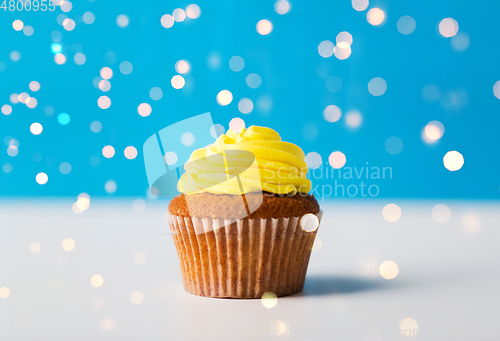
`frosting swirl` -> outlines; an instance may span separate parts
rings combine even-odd
[[[185,194],[193,194],[203,192],[208,192],[214,194],[227,194],[240,195],[245,193],[265,191],[276,194],[283,194],[308,193],[311,187],[311,183],[307,176],[307,166],[304,153],[301,148],[291,143],[282,141],[278,133],[270,128],[255,126],[251,126],[247,129],[243,128],[239,134],[230,129],[227,133],[219,136],[215,142],[207,147],[195,150],[184,167],[186,171],[178,181],[178,190]]]

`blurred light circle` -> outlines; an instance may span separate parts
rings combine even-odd
[[[8,297],[9,297],[10,293],[10,292],[9,288],[5,287],[1,287],[0,290],[0,298],[4,299]]]
[[[336,151],[331,153],[328,160],[331,167],[332,167],[335,169],[339,169],[343,167],[346,163],[346,157],[343,153],[339,151]]]
[[[217,94],[216,99],[217,103],[222,106],[225,106],[231,103],[233,99],[233,96],[231,92],[227,90],[222,90]]]
[[[355,110],[350,110],[345,116],[345,121],[347,126],[351,128],[357,128],[361,125],[362,121],[362,118],[361,113]]]
[[[33,242],[30,246],[30,251],[35,254],[40,252],[41,250],[41,244],[37,242]]]
[[[184,87],[185,83],[185,81],[183,77],[179,75],[176,75],[172,77],[171,82],[172,87],[173,87],[176,89],[180,89]]]
[[[62,53],[58,53],[54,55],[54,60],[56,64],[61,65],[65,63],[66,62],[66,58],[65,55],[61,54]]]
[[[92,286],[98,288],[96,287],[101,287],[103,285],[103,281],[104,281],[102,276],[98,274],[96,274],[91,277],[91,284]]]
[[[178,74],[183,74],[188,73],[190,69],[190,65],[188,61],[184,60],[180,60],[176,62],[175,67],[176,72],[180,73]]]
[[[186,7],[186,13],[187,17],[191,19],[195,19],[199,17],[201,13],[201,10],[199,6],[195,4],[191,4]]]
[[[257,88],[261,85],[262,81],[261,77],[257,74],[256,73],[252,73],[248,75],[245,80],[247,85],[248,86],[253,89]]]
[[[41,185],[43,185],[47,183],[48,181],[48,177],[46,173],[42,172],[41,172],[36,175],[36,182]]]
[[[144,299],[144,294],[139,291],[135,291],[131,294],[130,299],[131,303],[135,305],[139,305],[143,303]]]
[[[272,107],[273,103],[272,97],[268,95],[262,95],[258,97],[257,102],[257,107],[261,112],[266,113],[270,111]]]
[[[111,84],[108,80],[104,79],[100,81],[98,86],[101,91],[106,92],[110,90],[111,88]]]
[[[378,8],[371,8],[367,13],[367,20],[371,25],[376,26],[377,26],[383,23],[385,18],[385,12]]]
[[[193,134],[189,132],[184,132],[181,136],[181,143],[186,146],[189,146],[193,144],[195,140],[195,138]]]
[[[225,127],[220,124],[215,124],[211,127],[210,132],[211,136],[216,139],[221,135],[225,133]]]
[[[51,51],[55,54],[60,53],[62,51],[62,47],[61,44],[56,43],[52,43],[54,44],[51,44]],[[61,36],[62,38],[62,35]]]
[[[116,21],[117,25],[120,27],[125,27],[129,24],[129,20],[128,16],[124,15],[125,14],[121,14],[117,16]]]
[[[173,19],[177,22],[181,22],[185,20],[186,16],[186,14],[184,10],[180,8],[175,8],[172,14]]]
[[[318,46],[318,52],[320,56],[324,58],[328,58],[332,56],[334,53],[334,49],[335,45],[330,41],[328,40],[324,40],[326,41],[322,41]]]
[[[462,225],[463,231],[467,234],[476,234],[481,228],[481,223],[482,225],[481,218],[475,213],[469,213],[465,215],[464,215],[462,219]]]
[[[459,52],[465,51],[469,46],[470,42],[470,38],[468,34],[464,32],[461,32],[457,34],[451,39],[451,44],[454,49]]]
[[[90,127],[91,131],[95,133],[99,133],[102,129],[102,124],[98,121],[93,121],[92,123],[91,121]]]
[[[406,15],[400,18],[397,23],[397,28],[400,33],[404,35],[408,35],[412,33],[413,33],[416,28],[416,23],[415,19],[410,16]]]
[[[63,240],[62,245],[63,249],[66,251],[71,251],[75,248],[76,244],[74,240],[71,238],[67,238]]]
[[[173,17],[169,14],[166,14],[161,17],[161,25],[165,28],[170,28],[174,25],[175,21]]]
[[[437,121],[430,121],[425,127],[425,134],[429,139],[434,141],[440,139],[443,135],[445,131],[444,126],[441,122]]]
[[[241,113],[246,114],[250,113],[253,109],[254,106],[252,101],[248,98],[242,98],[238,103],[238,108]]]
[[[86,56],[83,53],[79,52],[77,53],[76,53],[73,59],[74,59],[75,64],[80,65],[81,65],[85,64],[86,60]]]
[[[10,105],[6,104],[1,107],[1,112],[5,115],[10,115],[12,112],[12,107]]]
[[[271,322],[270,326],[269,326],[271,334],[275,336],[280,336],[284,334],[286,330],[286,326],[285,325],[282,321],[277,320],[272,322]]]
[[[321,155],[316,152],[311,152],[306,155],[305,160],[306,163],[308,168],[311,169],[315,169],[319,168],[322,164],[322,159]]]
[[[31,97],[27,100],[26,105],[27,107],[31,109],[35,108],[36,107],[38,103],[36,99],[37,98]]]
[[[39,135],[41,134],[43,130],[43,126],[40,123],[36,122],[32,124],[31,124],[30,128],[30,132],[34,135]]]
[[[290,9],[290,5],[288,1],[284,0],[277,0],[274,5],[275,12],[281,15],[283,15],[287,13]]]
[[[32,81],[29,83],[29,87],[31,91],[35,92],[39,90],[40,88],[40,84],[36,81]]]
[[[379,77],[374,77],[376,78],[371,79],[369,83],[368,84],[368,89],[370,93],[374,96],[380,96],[384,94],[386,92],[387,88],[387,84],[385,80],[383,78]]]
[[[75,21],[69,18],[65,18],[67,19],[64,19],[63,24],[62,24],[65,30],[66,29],[68,31],[72,31],[75,27]]]
[[[341,79],[337,76],[329,76],[326,80],[326,87],[328,91],[334,93],[340,91],[343,85],[343,83]]]
[[[452,18],[445,18],[440,22],[438,26],[439,32],[443,37],[449,38],[454,36],[458,33],[459,27],[457,21]]]
[[[439,223],[443,223],[448,221],[451,217],[451,212],[450,208],[446,205],[444,204],[438,204],[433,207],[432,212],[432,216],[435,221]]]
[[[126,75],[130,74],[133,70],[133,66],[130,62],[126,61],[125,61],[121,63],[119,67],[121,73],[125,75]]]
[[[110,194],[111,194],[115,193],[117,189],[117,185],[115,181],[111,180],[110,180],[105,183],[105,191]]]
[[[429,103],[433,103],[439,100],[441,96],[441,91],[439,87],[433,84],[427,84],[422,90],[422,96],[424,100],[425,101]]]
[[[232,71],[237,72],[238,72],[244,69],[245,63],[243,58],[239,56],[233,56],[229,61],[229,66]]]
[[[385,220],[389,222],[394,222],[398,221],[401,217],[402,213],[400,207],[397,205],[393,203],[389,204],[387,204],[383,209],[382,213]]]
[[[100,329],[104,331],[108,331],[114,328],[115,324],[113,320],[108,318],[104,318],[100,321],[99,325]]]
[[[268,20],[264,19],[261,19],[256,25],[256,29],[259,34],[263,35],[267,35],[272,32],[273,27],[272,23]]]
[[[105,96],[100,96],[97,102],[98,102],[98,106],[102,109],[108,109],[110,107],[111,103],[111,101],[109,97]]]
[[[18,96],[19,102],[26,104],[30,97],[28,93],[24,92],[23,92]]]
[[[369,4],[369,0],[352,0],[352,7],[357,11],[365,11]]]
[[[276,294],[272,292],[265,292],[261,298],[261,302],[263,306],[269,309],[274,307],[276,306],[278,302],[278,298]]]
[[[21,56],[20,52],[16,51],[12,51],[10,54],[10,56],[11,60],[15,62],[20,60]]]
[[[113,72],[111,68],[107,67],[103,67],[102,69],[101,67],[100,74],[101,78],[108,80],[112,78],[113,74]]]
[[[66,113],[62,113],[57,116],[58,123],[60,123],[62,125],[67,125],[70,121],[70,116]]]
[[[89,11],[83,14],[83,19],[84,23],[89,24],[90,24],[94,23],[95,19],[95,14]]]
[[[147,259],[147,255],[145,252],[141,251],[138,251],[134,253],[133,259],[134,263],[138,265],[142,265],[146,263]],[[144,211],[146,207],[146,203],[142,199],[138,199],[133,202],[139,201],[139,200],[143,202],[140,205],[140,209],[139,207],[137,212],[135,208],[134,211],[139,213]]]
[[[496,82],[493,87],[493,93],[496,98],[500,99],[500,80]]]
[[[23,29],[24,25],[23,21],[19,20],[14,20],[12,24],[13,27],[15,31],[21,31]]]
[[[102,152],[103,156],[106,158],[112,158],[115,154],[115,148],[110,145],[106,145],[108,146],[103,147]]]
[[[404,146],[403,142],[400,138],[396,136],[392,136],[387,139],[385,143],[385,148],[388,153],[392,155],[394,155],[398,154],[402,151]]]
[[[338,34],[336,38],[336,43],[337,45],[341,45],[341,48],[347,48],[347,47],[352,45],[353,41],[352,35],[348,32],[347,31],[343,31]]]
[[[445,154],[443,161],[445,168],[451,171],[456,171],[461,169],[464,163],[464,159],[462,155],[462,154],[457,151],[450,151]]]
[[[342,111],[341,110],[338,106],[334,105],[328,105],[323,111],[323,116],[326,121],[331,122],[336,122],[340,119],[342,115]]]
[[[69,162],[64,162],[59,165],[59,170],[61,173],[65,175],[70,173],[72,169],[71,164],[67,163]]]
[[[412,337],[417,335],[418,329],[418,324],[414,319],[410,318],[405,318],[400,321],[399,325],[399,329],[400,333],[406,337]]]
[[[390,260],[382,262],[382,263],[379,268],[380,274],[382,277],[388,280],[396,278],[399,272],[399,270],[398,265],[394,262]]]
[[[60,7],[62,11],[66,13],[71,11],[72,9],[72,3],[69,1],[65,0],[60,3]]]
[[[234,131],[235,132],[240,132],[241,130],[241,129],[245,128],[245,123],[243,119],[236,117],[231,120],[229,124],[230,129]]]
[[[28,25],[27,25],[23,28],[23,32],[26,36],[30,36],[33,35],[34,31],[34,28],[32,26]]]
[[[51,32],[51,40],[56,43],[61,41],[62,39],[62,33],[60,31],[56,30],[55,30]]]
[[[178,159],[177,155],[175,152],[169,151],[170,152],[165,153],[164,158],[165,163],[168,165],[175,165]]]
[[[5,163],[2,168],[3,172],[7,174],[12,172],[13,168],[13,166],[9,163]]]
[[[151,99],[155,101],[156,101],[160,100],[163,96],[163,92],[161,88],[157,87],[152,87],[149,93]]]
[[[10,145],[7,149],[7,154],[12,157],[13,157],[17,156],[19,152],[18,147],[14,145]]]
[[[124,153],[125,157],[130,160],[137,158],[138,152],[136,148],[132,146],[129,146],[125,148]]]
[[[344,60],[348,58],[351,54],[351,47],[349,46],[345,46],[345,44],[340,44],[342,45],[335,46],[334,51],[335,57],[340,60]]]
[[[146,203],[144,200],[140,199],[137,199],[133,201],[132,206],[133,211],[137,213],[141,213],[145,211],[146,207]],[[134,260],[135,258],[135,253],[134,255]]]

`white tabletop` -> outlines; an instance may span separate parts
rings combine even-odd
[[[184,291],[177,256],[164,214],[166,201],[146,201],[146,210],[139,213],[142,201],[132,207],[133,198],[113,201],[93,199],[88,210],[80,214],[72,212],[73,200],[0,200],[0,298],[0,318],[0,340],[7,340],[270,340],[289,339],[310,340],[333,339],[385,340],[400,337],[399,326],[412,327],[418,323],[417,339],[453,340],[486,338],[491,340],[500,338],[500,247],[500,203],[488,202],[382,200],[336,201],[321,203],[324,213],[309,268],[304,291],[296,295],[279,298],[276,307],[267,308],[258,300],[210,299],[193,296]],[[434,221],[430,211],[437,203],[446,203],[451,209],[451,218],[442,224]],[[385,260],[393,260],[400,269],[396,278],[389,280],[380,277],[379,266]],[[382,215],[383,206],[394,201],[403,211],[398,222],[387,222]],[[66,252],[61,243],[67,238],[74,239],[76,247]],[[101,287],[93,287],[90,279],[98,273],[104,279]]]

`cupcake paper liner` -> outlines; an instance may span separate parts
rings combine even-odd
[[[309,232],[303,230],[300,225],[300,217],[260,218],[247,218],[236,220],[231,220],[176,216],[168,213],[168,219],[179,258],[184,287],[187,292],[199,296],[223,298],[261,298],[265,292],[273,292],[279,297],[300,292],[303,287],[310,255],[317,230]],[[322,211],[315,215],[321,220]]]

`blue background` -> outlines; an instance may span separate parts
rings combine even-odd
[[[185,9],[190,2],[178,1],[75,1],[69,15],[77,24],[73,31],[66,31],[56,20],[61,11],[58,6],[54,12],[0,12],[0,60],[6,68],[0,72],[0,105],[10,104],[14,110],[9,116],[0,114],[0,167],[8,162],[13,168],[11,173],[0,172],[0,196],[75,196],[84,191],[92,195],[108,195],[103,187],[107,180],[116,180],[117,190],[112,196],[144,196],[148,186],[142,155],[142,145],[149,136],[174,122],[209,111],[214,121],[227,127],[231,118],[240,117],[249,125],[269,126],[277,130],[284,140],[297,144],[307,153],[314,151],[322,155],[324,164],[332,151],[344,152],[349,167],[377,166],[393,168],[393,179],[378,182],[381,197],[498,199],[500,195],[499,156],[500,101],[493,95],[492,87],[500,77],[498,54],[500,2],[491,0],[477,5],[469,1],[371,1],[367,10],[360,12],[354,10],[349,0],[321,1],[291,1],[290,13],[278,16],[271,1],[199,1],[201,17],[176,23],[169,30],[161,26],[159,18],[179,7]],[[348,31],[353,36],[352,53],[348,59],[322,58],[318,53],[318,44],[324,40],[334,41],[340,31]],[[460,31],[470,35],[470,47],[459,53],[438,32],[438,23],[447,16],[458,20]],[[455,107],[442,106],[442,101],[428,103],[422,99],[422,88],[428,84],[436,84],[444,94],[454,90],[463,105]],[[431,120],[438,120],[445,125],[445,135],[431,146],[421,140],[421,130]],[[177,73],[173,65],[182,58],[192,65],[184,88],[176,91],[169,82]],[[112,89],[105,94],[92,84],[104,65],[113,68]],[[455,149],[464,156],[465,164],[459,171],[450,172],[443,165],[443,155]],[[56,30],[62,33],[62,52],[67,58],[65,65],[56,65],[51,48],[51,33]],[[38,106],[33,109],[9,102],[9,94],[25,92],[37,98]],[[381,76],[389,85],[384,95],[375,98],[368,91],[368,81]],[[368,24],[365,13],[372,7],[380,7],[386,14],[386,21],[379,27]],[[396,23],[405,14],[416,19],[416,30],[410,35],[399,34]],[[344,114],[340,121],[331,124],[323,119],[323,109],[331,103],[339,106]],[[364,120],[357,130],[347,129],[344,118],[348,110],[359,110]],[[385,142],[391,135],[403,139],[404,147],[401,153],[392,156],[384,149]],[[260,36],[254,26],[261,19],[269,19],[275,28],[269,35]],[[13,30],[12,23],[16,18],[35,28],[32,37]],[[10,157],[3,143],[8,136],[19,140],[19,155]],[[217,105],[216,94],[226,88],[235,96],[231,104],[224,106]],[[245,96],[253,100],[254,110],[246,115],[239,112],[237,102]],[[332,93],[325,86],[328,76],[339,76],[343,84],[340,91]],[[262,76],[262,85],[254,90],[247,86],[244,79],[250,72]],[[242,72],[231,71],[228,62],[236,54],[246,60]],[[97,106],[97,100],[102,94],[110,97],[113,105],[104,111]],[[152,105],[152,115],[140,117],[136,109],[141,102]],[[135,146],[140,154],[133,160],[126,159],[122,153],[126,146]],[[148,95],[152,86],[163,89],[163,99],[154,102]],[[134,64],[131,75],[120,74],[119,65],[123,60]],[[104,159],[101,150],[105,145],[112,145],[117,153],[112,159]],[[39,122],[45,127],[41,135],[35,136],[28,129],[33,122]],[[73,55],[80,50],[86,57],[86,63],[80,66],[73,63]],[[82,14],[88,11],[95,13],[96,21],[89,25],[82,22]],[[57,115],[63,112],[70,114],[71,122],[63,126],[57,122]],[[49,181],[43,186],[36,183],[35,176],[40,172],[48,173]],[[61,162],[69,162],[73,168],[68,175],[61,174],[58,167]],[[115,22],[119,14],[128,15],[129,25],[121,28]],[[273,100],[271,110],[264,110],[256,104],[265,98]],[[88,125],[95,120],[102,122],[103,130],[94,134]],[[27,86],[33,79],[40,83],[41,89],[34,94]],[[209,56],[221,58],[219,67],[209,67]],[[101,158],[100,166],[92,167],[88,160],[95,155]],[[15,62],[8,57],[12,51],[20,51],[21,59]],[[44,114],[46,105],[54,107],[54,114]],[[43,155],[40,162],[32,161],[34,152]],[[110,51],[116,54],[116,62],[104,56]],[[332,183],[325,179],[315,184]]]

